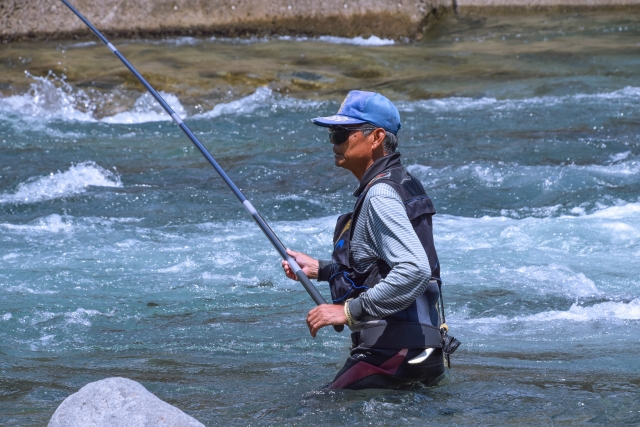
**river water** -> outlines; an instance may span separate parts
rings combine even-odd
[[[422,181],[439,211],[434,220],[436,244],[441,258],[448,323],[462,345],[452,358],[452,368],[439,386],[401,391],[323,391],[348,355],[349,337],[326,328],[313,340],[303,320],[312,303],[301,287],[283,276],[276,253],[207,163],[106,49],[90,40],[3,45],[0,51],[0,285],[0,425],[44,426],[61,400],[89,382],[116,375],[131,378],[208,425],[373,425],[640,424],[640,266],[640,55],[640,23],[627,13],[550,16],[450,18],[418,42],[327,38],[113,40],[163,93],[289,247],[327,259],[334,220],[353,204],[354,177],[334,167],[326,131],[310,125],[309,118],[334,113],[348,89],[379,90],[396,102],[401,112],[400,150],[408,169]]]

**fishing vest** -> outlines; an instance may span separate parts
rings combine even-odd
[[[440,294],[440,267],[433,239],[432,226],[432,216],[436,213],[434,205],[419,181],[408,173],[400,163],[399,156],[387,168],[370,180],[356,201],[353,212],[342,215],[338,218],[334,234],[334,250],[332,254],[332,274],[329,281],[333,303],[340,304],[372,288],[392,270],[384,260],[378,259],[372,268],[363,273],[356,271],[350,264],[350,247],[357,220],[367,193],[373,185],[384,183],[390,185],[401,197],[408,217],[427,255],[431,270],[431,278],[425,291],[407,308],[384,318],[374,321],[363,321],[360,326],[353,328],[352,338],[354,346],[385,348],[442,348],[442,338],[439,328],[439,316],[437,310],[438,298]]]

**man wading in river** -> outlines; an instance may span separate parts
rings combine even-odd
[[[288,251],[308,277],[329,282],[334,303],[317,306],[308,313],[307,324],[313,337],[324,326],[348,324],[353,344],[350,356],[329,387],[335,389],[392,388],[414,382],[431,383],[444,373],[442,342],[437,306],[439,291],[440,268],[432,236],[432,216],[436,210],[418,180],[409,175],[400,162],[397,133],[401,126],[398,109],[385,97],[374,92],[350,91],[336,115],[313,119],[313,124],[329,128],[329,138],[333,146],[335,165],[350,170],[360,183],[354,194],[357,198],[353,212],[339,216],[334,234],[334,250],[330,261],[316,260],[301,252]],[[282,261],[287,278],[297,279],[287,262]]]

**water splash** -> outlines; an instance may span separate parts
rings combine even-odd
[[[92,114],[96,107],[87,94],[82,89],[76,89],[67,83],[64,75],[59,77],[50,71],[45,77],[34,76],[25,71],[25,77],[34,80],[26,94],[0,98],[0,114],[17,115],[39,121],[61,120],[94,121]]]
[[[90,161],[71,166],[67,171],[54,173],[44,176],[31,179],[19,185],[13,193],[5,193],[0,195],[0,203],[33,203],[72,196],[86,192],[90,186],[107,187],[122,187],[120,177],[114,173],[99,166],[95,162]]]
[[[485,325],[489,324],[495,327],[502,324],[512,324],[515,322],[522,322],[526,323],[535,322],[567,321],[578,322],[602,321],[621,320],[640,320],[640,299],[635,299],[629,302],[623,302],[609,301],[587,306],[577,303],[573,303],[569,309],[565,311],[557,310],[542,312],[526,316],[518,316],[511,318],[505,316],[477,318],[473,319],[459,320],[466,325]]]
[[[226,103],[221,103],[217,105],[210,111],[194,116],[194,118],[211,118],[223,115],[244,115],[253,113],[257,109],[269,102],[273,100],[273,91],[266,87],[260,87],[252,94],[243,98]]]
[[[78,324],[89,327],[91,324],[90,318],[99,315],[104,314],[96,310],[90,309],[88,310],[81,307],[72,312],[68,312],[64,314],[66,324]]]
[[[272,111],[279,109],[310,109],[317,108],[326,103],[321,101],[301,100],[279,95],[267,87],[260,87],[252,94],[242,98],[226,103],[221,103],[217,105],[210,111],[193,116],[194,119],[199,118],[212,118],[225,115],[248,115],[253,113],[260,109],[268,108]]]
[[[359,36],[351,38],[332,36],[320,36],[316,38],[311,38],[303,36],[298,36],[294,37],[290,36],[281,36],[277,39],[287,41],[291,40],[299,42],[308,41],[316,41],[333,44],[343,44],[361,46],[385,46],[394,45],[395,41],[391,39],[383,39],[372,34],[370,37],[366,38]]]
[[[105,123],[116,124],[135,124],[160,121],[170,121],[172,119],[150,93],[145,93],[137,99],[132,109],[109,117],[104,117],[101,121]],[[160,90],[159,93],[176,113],[183,118],[188,116],[183,106],[175,95]]]
[[[587,298],[601,296],[602,292],[597,288],[593,280],[587,278],[585,274],[581,272],[576,273],[566,266],[555,264],[550,265],[530,266],[521,267],[509,273],[509,277],[513,277],[513,281],[517,284],[535,284],[534,288],[543,295],[557,293],[578,298]]]
[[[593,213],[592,216],[598,218],[603,218],[614,219],[625,218],[636,215],[640,214],[640,203],[629,203],[621,205],[603,208]]]
[[[133,109],[97,120],[95,113],[105,100],[103,95],[99,94],[90,95],[82,89],[78,89],[67,83],[65,75],[59,76],[50,71],[46,76],[40,78],[25,71],[25,76],[33,81],[25,94],[6,97],[0,97],[0,116],[7,116],[10,120],[16,117],[36,123],[56,121],[102,122],[113,124],[134,124],[158,121],[167,121],[171,119],[153,97],[147,93],[143,94],[136,100]],[[183,118],[187,116],[186,111],[176,96],[160,90],[161,95],[177,114]]]

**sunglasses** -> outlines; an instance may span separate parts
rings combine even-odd
[[[346,142],[353,132],[367,130],[374,130],[376,127],[366,126],[357,128],[353,128],[337,127],[337,130],[331,131],[329,133],[329,139],[332,144],[337,145],[344,144],[342,143]]]

